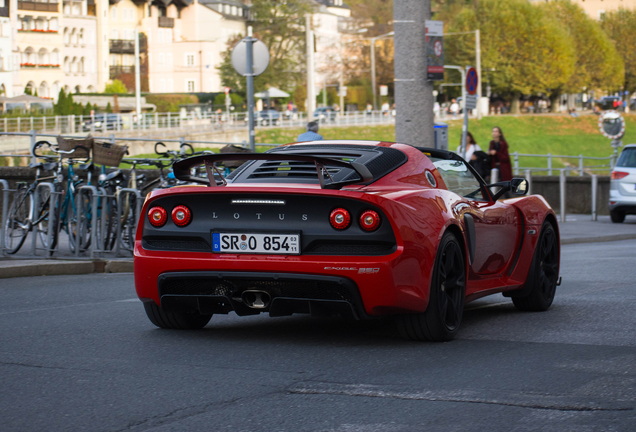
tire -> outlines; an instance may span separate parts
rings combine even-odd
[[[148,317],[152,323],[158,327],[166,329],[176,329],[187,330],[202,329],[210,320],[213,314],[207,315],[203,315],[192,313],[176,313],[164,312],[161,307],[157,306],[153,301],[144,303],[144,308]]]
[[[137,200],[136,195],[130,194],[126,197],[128,209],[125,219],[122,220],[121,239],[122,248],[133,251],[134,247],[136,230],[136,225],[138,221],[138,217],[136,205]]]
[[[464,307],[466,278],[465,261],[461,246],[456,237],[452,233],[446,232],[441,240],[436,257],[430,287],[429,303],[424,313],[402,315],[397,317],[396,322],[401,335],[406,339],[418,341],[435,341],[440,342],[452,340],[456,335],[460,326]]]
[[[11,205],[7,214],[7,218],[4,229],[4,244],[6,253],[11,254],[16,254],[25,241],[31,226],[30,216],[33,197],[28,191],[26,186],[20,185],[15,193]]]
[[[39,221],[37,228],[38,234],[44,247],[48,249],[54,249],[57,244],[57,228],[56,209],[51,209],[51,198],[50,189],[43,187],[39,207],[36,211],[36,220]],[[53,224],[52,240],[50,245],[49,242],[48,235],[49,225]]]
[[[530,287],[530,291],[526,296],[520,297],[511,297],[516,308],[522,311],[546,311],[551,305],[555,295],[559,272],[559,250],[556,232],[551,223],[546,221],[543,225],[526,283]]]
[[[614,210],[610,210],[610,217],[612,222],[615,223],[623,223],[625,219],[625,213],[618,211]]]
[[[101,211],[105,211],[107,216],[105,235],[104,247],[106,251],[112,250],[115,246],[117,239],[117,226],[118,222],[117,215],[117,201],[115,197],[111,198],[106,198]],[[114,195],[110,190],[106,193]]]

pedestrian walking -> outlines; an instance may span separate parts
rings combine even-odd
[[[306,127],[306,131],[298,136],[297,142],[302,142],[319,140],[323,140],[322,136],[318,134],[319,126],[318,122],[313,121],[308,123]]]
[[[488,154],[491,156],[491,169],[497,168],[499,171],[499,181],[508,181],[512,179],[512,170],[510,161],[509,150],[508,152],[509,147],[501,129],[498,127],[493,127],[492,134],[493,139],[490,143]]]

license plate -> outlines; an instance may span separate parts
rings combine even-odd
[[[213,252],[222,253],[250,253],[273,254],[300,254],[300,234],[267,234],[245,233],[212,233],[213,247]]]

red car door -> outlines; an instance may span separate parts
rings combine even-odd
[[[476,274],[485,275],[501,273],[513,257],[519,236],[519,218],[517,210],[513,207],[501,201],[492,202],[472,201],[471,204],[475,230],[475,252],[473,262],[471,267]]]

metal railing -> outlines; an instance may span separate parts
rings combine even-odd
[[[573,171],[577,172],[579,176],[592,175],[592,172],[605,171],[610,171],[615,167],[616,160],[613,154],[606,157],[595,157],[579,155],[554,155],[549,153],[544,155],[534,154],[525,154],[514,152],[511,156],[514,174],[518,176],[521,170],[530,170],[534,172],[544,172],[552,176],[554,171],[565,170],[567,176]],[[545,159],[547,162],[547,167],[541,167],[521,166],[520,161],[520,157],[529,158],[534,158]],[[561,168],[554,168],[554,162],[555,158],[567,166]],[[597,164],[591,165],[584,163],[587,161],[608,161],[608,164]],[[569,165],[567,160],[575,160],[574,164]]]
[[[99,132],[142,131],[162,129],[181,129],[209,127],[213,129],[247,130],[247,112],[230,112],[194,111],[189,113],[143,113],[139,115],[132,113],[116,113],[88,115],[45,116],[37,117],[8,117],[0,118],[0,132],[23,132],[34,130],[44,133],[49,132],[76,134],[75,133]],[[322,127],[337,126],[355,126],[375,124],[393,124],[394,118],[389,112],[375,111],[350,111],[319,118],[313,116],[310,120],[319,121]],[[304,127],[308,120],[306,113],[279,113],[271,117],[264,113],[256,112],[255,117],[255,125],[260,128],[287,127]],[[111,66],[111,72],[126,72],[127,66]]]

